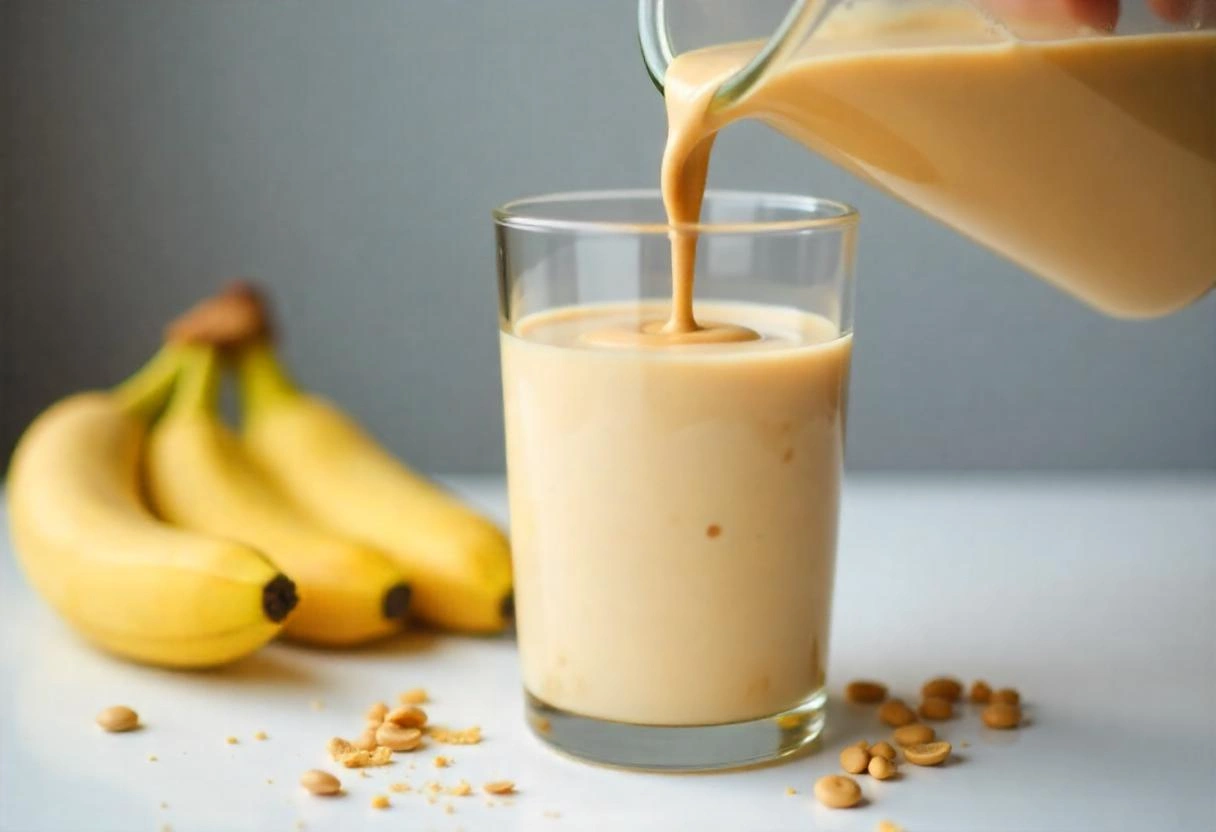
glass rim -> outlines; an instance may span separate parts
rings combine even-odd
[[[666,235],[673,231],[702,234],[740,234],[757,235],[855,227],[859,220],[859,212],[853,206],[840,201],[790,193],[720,189],[706,189],[705,201],[726,199],[759,203],[806,212],[806,216],[795,219],[767,221],[714,223],[629,222],[608,220],[585,220],[540,216],[527,212],[529,207],[567,203],[613,202],[631,199],[650,199],[662,203],[660,190],[641,188],[558,192],[514,199],[495,208],[492,213],[496,225],[529,231],[578,232],[613,234],[645,234]]]

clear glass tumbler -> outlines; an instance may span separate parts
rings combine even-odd
[[[529,724],[547,744],[586,760],[635,768],[684,771],[736,767],[789,755],[813,741],[824,725],[824,685],[843,458],[853,311],[856,212],[846,205],[808,197],[710,191],[698,225],[669,227],[658,192],[626,191],[555,195],[512,202],[495,211],[500,295],[500,322],[511,530],[516,588],[516,620]],[[671,301],[671,239],[697,234],[696,319],[751,329],[752,340],[671,344],[648,336],[668,317]]]

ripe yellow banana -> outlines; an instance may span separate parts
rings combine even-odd
[[[219,416],[217,398],[222,366],[215,349],[207,345],[177,346],[183,365],[177,388],[164,414],[151,429],[145,461],[149,496],[155,510],[167,520],[193,530],[235,538],[266,551],[298,584],[300,605],[284,628],[285,636],[309,643],[333,646],[355,644],[398,631],[404,623],[411,593],[399,569],[388,557],[367,544],[347,539],[323,527],[292,501],[260,468]]]
[[[204,667],[226,663],[250,653],[272,638],[296,602],[294,586],[271,562],[249,546],[173,528],[154,517],[141,499],[139,462],[149,419],[163,404],[177,372],[176,358],[164,353],[116,391],[81,393],[59,402],[38,417],[23,435],[13,456],[8,479],[8,498],[13,540],[23,570],[38,592],[88,640],[131,660],[176,667]]]
[[[471,632],[501,631],[511,610],[511,566],[508,542],[497,527],[430,482],[408,470],[333,405],[298,391],[286,376],[265,340],[246,346],[237,357],[242,392],[245,444],[285,489],[316,518],[344,534],[369,541],[390,554],[412,578],[414,612],[424,621],[450,629]]]

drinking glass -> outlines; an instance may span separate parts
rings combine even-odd
[[[495,211],[511,536],[514,554],[516,620],[528,723],[543,742],[584,760],[633,768],[683,771],[737,767],[790,755],[814,740],[824,726],[825,680],[853,322],[856,211],[841,203],[801,196],[709,191],[699,224],[672,228],[656,191],[616,191],[552,195],[510,202]],[[671,304],[671,240],[696,234],[698,251],[694,302],[697,319],[747,326],[761,336],[747,341],[667,344],[636,336],[666,318]]]

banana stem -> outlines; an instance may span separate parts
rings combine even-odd
[[[172,391],[181,367],[181,357],[175,348],[164,347],[154,355],[152,359],[133,375],[112,390],[124,410],[143,421],[151,421],[162,410]]]
[[[259,340],[242,349],[237,358],[237,367],[242,403],[242,411],[247,418],[296,398],[300,395],[299,390],[289,378],[274,353],[273,346],[265,340]]]
[[[176,346],[181,370],[177,383],[164,418],[171,418],[178,415],[208,413],[217,409],[222,366],[216,349],[208,345],[191,345]]]

